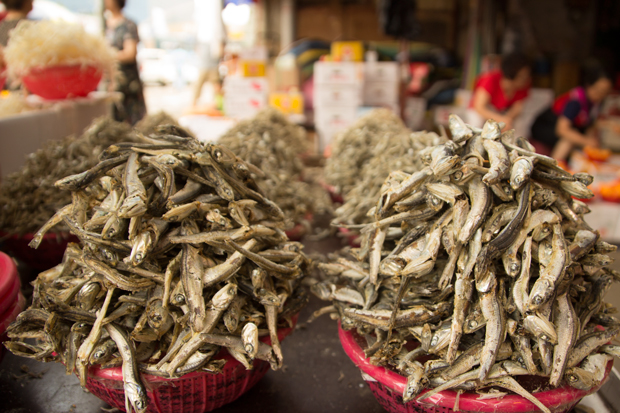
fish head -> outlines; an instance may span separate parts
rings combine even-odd
[[[136,413],[142,413],[146,412],[148,405],[148,398],[144,388],[136,383],[130,382],[124,382],[124,388],[126,397],[129,401]]]

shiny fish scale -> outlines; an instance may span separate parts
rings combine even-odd
[[[360,249],[344,250],[329,257],[336,263],[350,262],[369,274],[352,277],[345,273],[346,266],[329,266],[321,283],[312,288],[314,293],[333,302],[330,312],[337,310],[344,329],[355,328],[360,335],[369,337],[379,331],[379,341],[373,341],[371,363],[395,369],[409,380],[402,398],[406,401],[417,397],[424,388],[450,388],[472,390],[494,386],[522,395],[546,411],[536,398],[519,385],[519,376],[533,373],[550,377],[555,386],[567,382],[582,390],[600,384],[602,376],[591,373],[604,371],[607,357],[594,357],[601,346],[619,334],[620,323],[607,315],[608,307],[602,300],[611,283],[620,278],[605,267],[611,262],[604,247],[596,250],[599,235],[584,224],[583,214],[590,211],[579,203],[571,202],[571,192],[591,181],[582,174],[578,179],[557,168],[553,159],[531,152],[531,147],[511,131],[500,133],[501,124],[490,122],[481,130],[468,126],[455,115],[450,116],[450,129],[458,145],[436,143],[421,148],[415,155],[426,165],[451,164],[453,155],[459,158],[454,166],[414,171],[388,169],[382,172],[387,180],[373,184],[360,175],[359,182],[375,199],[364,203],[366,210],[359,216],[354,208],[343,208],[336,224],[366,234]],[[398,340],[423,342],[415,351],[388,352],[384,347],[395,348]],[[386,237],[382,243],[369,247],[378,228],[386,234],[399,229],[400,237]],[[411,276],[408,262],[427,264],[417,278]],[[441,246],[427,241],[434,228],[442,228]],[[435,207],[428,201],[430,192],[440,195],[445,202],[428,214]],[[511,188],[515,191],[511,199],[497,196],[496,188]],[[458,197],[470,206],[465,209],[452,207]],[[417,357],[431,357],[422,371]],[[348,291],[347,297],[320,291],[326,291]],[[572,185],[550,185],[552,178]],[[606,330],[602,332],[595,326],[603,319]],[[456,213],[455,223],[447,218]],[[387,201],[391,196],[397,197],[397,202]],[[581,190],[580,195],[588,196],[587,190]]]

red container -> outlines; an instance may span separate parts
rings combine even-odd
[[[30,248],[28,245],[33,238],[33,234],[26,234],[22,236],[14,235],[5,238],[1,245],[1,249],[11,255],[27,264],[31,267],[37,270],[43,271],[53,267],[61,262],[68,242],[79,242],[79,239],[74,235],[67,233],[47,233],[37,249]],[[0,232],[0,238],[4,238],[7,234]]]
[[[307,232],[307,227],[301,223],[297,223],[294,227],[289,230],[285,231],[287,236],[290,241],[301,241],[304,236]],[[312,223],[313,215],[314,214],[308,213],[304,216],[304,220]]]
[[[361,244],[360,243],[360,236],[359,234],[348,229],[343,227],[338,227],[338,230],[342,236],[346,238],[349,245],[350,246],[354,248],[359,248]]]
[[[22,81],[27,89],[32,93],[37,95],[45,99],[55,100],[56,99],[65,99],[71,97],[84,97],[96,89],[102,77],[102,70],[94,66],[86,65],[65,65],[63,66],[53,66],[42,68],[32,69],[29,74],[22,77]]]
[[[226,363],[220,374],[213,374],[205,372],[194,372],[175,379],[170,379],[144,374],[142,378],[147,388],[147,393],[149,400],[147,412],[152,413],[200,413],[214,410],[237,399],[251,388],[266,374],[270,367],[268,362],[260,360],[254,361],[252,370],[247,370],[223,348],[214,359],[226,359]],[[89,371],[89,376],[87,380],[87,387],[89,391],[113,407],[125,411],[125,399],[123,387],[121,367],[102,369],[93,366]],[[297,321],[297,315],[293,319],[293,328],[279,328],[278,337],[280,341],[292,332]],[[264,342],[270,344],[269,336],[260,338]]]
[[[18,315],[25,307],[26,301],[20,291],[21,284],[15,263],[8,255],[0,252],[0,343],[4,342],[7,338],[5,333],[9,325],[16,319]],[[4,355],[5,348],[0,344],[0,362]]]
[[[413,400],[405,404],[401,398],[406,385],[406,378],[388,368],[371,365],[365,356],[363,350],[364,340],[355,331],[344,331],[339,327],[339,335],[341,343],[346,353],[361,371],[369,378],[365,378],[371,390],[379,402],[390,413],[418,413],[422,412],[437,413],[451,413],[455,404],[457,392],[450,390],[440,392],[420,402]],[[519,395],[509,394],[500,399],[478,400],[479,394],[475,393],[462,393],[459,398],[459,412],[479,412],[532,413],[540,411],[534,404]],[[554,413],[568,412],[584,397],[597,391],[606,380],[613,366],[613,359],[608,364],[603,382],[598,386],[588,391],[581,390],[566,386],[546,391],[534,393],[534,396]]]

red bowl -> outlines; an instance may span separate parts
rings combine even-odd
[[[307,227],[301,223],[297,223],[294,227],[289,230],[285,231],[287,236],[290,241],[301,241],[304,236],[307,232]],[[313,213],[307,213],[303,219],[311,223],[313,218]]]
[[[324,182],[320,182],[320,185],[328,192],[331,199],[333,203],[342,204],[344,204],[344,200],[343,195],[336,190],[336,187],[333,186]]]
[[[94,66],[86,65],[69,65],[67,66],[53,66],[42,68],[33,69],[26,75],[22,77],[22,81],[27,89],[32,93],[37,95],[45,99],[65,99],[71,97],[84,97],[96,89],[102,77],[102,70]]]
[[[360,235],[357,233],[346,228],[340,227],[338,227],[338,230],[342,236],[346,238],[350,246],[354,248],[358,248],[361,246],[360,241]]]
[[[25,299],[19,290],[21,286],[19,275],[17,271],[17,267],[12,258],[0,251],[0,343],[7,339],[5,332],[9,325],[15,320],[17,316],[24,308],[26,303]],[[0,362],[4,354],[4,346],[0,345]]]
[[[417,413],[422,412],[451,413],[455,404],[457,392],[450,390],[440,392],[420,402],[413,400],[407,403],[403,403],[402,394],[405,388],[407,379],[399,374],[387,368],[372,365],[365,357],[362,347],[365,342],[354,330],[344,331],[339,325],[339,338],[346,353],[362,372],[367,383],[380,404],[390,413]],[[462,393],[459,399],[460,412],[483,412],[528,413],[541,412],[534,404],[519,395],[509,394],[500,399],[478,400],[479,394],[475,393]],[[533,393],[533,395],[554,413],[568,412],[584,397],[597,391],[606,380],[613,366],[613,359],[607,365],[604,381],[598,386],[587,391],[576,389],[568,385],[547,391]]]
[[[80,242],[76,236],[69,233],[46,233],[41,243],[37,249],[30,248],[28,245],[33,238],[33,234],[25,234],[22,236],[15,235],[9,236],[1,243],[0,249],[20,260],[37,270],[43,271],[53,267],[61,262],[68,242]],[[0,232],[0,238],[6,237],[6,233]]]
[[[149,400],[147,413],[171,413],[175,412],[192,413],[200,413],[214,410],[237,399],[251,388],[266,374],[270,367],[268,362],[261,360],[254,360],[253,370],[247,370],[224,349],[214,358],[228,360],[220,374],[213,374],[205,372],[194,372],[175,379],[168,379],[143,373],[142,378],[146,387]],[[125,411],[125,400],[121,367],[102,369],[91,367],[87,380],[87,387],[90,392],[115,408]],[[293,331],[298,317],[294,316],[292,328],[279,328],[277,337],[282,340]],[[264,342],[271,344],[269,336],[260,338]]]

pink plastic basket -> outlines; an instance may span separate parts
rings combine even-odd
[[[20,291],[21,285],[16,265],[11,258],[0,251],[0,343],[7,339],[5,332],[9,325],[16,319],[18,315],[25,307],[26,301]],[[0,362],[2,359],[5,351],[4,346],[0,345]]]
[[[365,341],[354,331],[344,331],[339,325],[339,335],[342,346],[347,354],[366,376],[365,378],[371,390],[380,404],[390,413],[451,413],[455,404],[457,392],[449,390],[440,392],[424,400],[424,403],[413,400],[407,403],[403,403],[402,394],[406,385],[406,378],[387,368],[372,365],[365,357],[362,346]],[[479,412],[532,413],[540,411],[535,405],[523,397],[512,394],[505,396],[501,399],[478,400],[479,395],[475,393],[462,393],[459,399],[459,406],[460,412]],[[605,377],[601,385],[587,391],[575,389],[567,385],[562,387],[533,394],[537,398],[554,413],[568,412],[584,397],[597,391],[607,378],[613,365],[611,360],[607,366]]]
[[[287,236],[290,241],[301,241],[306,234],[308,228],[301,223],[297,223],[294,227],[289,230],[285,231]],[[313,213],[306,213],[304,217],[306,221],[312,222],[313,218]]]
[[[53,66],[31,70],[29,74],[22,77],[22,81],[29,91],[45,99],[65,99],[71,97],[84,97],[96,89],[102,77],[102,70],[94,66],[70,65],[64,66]]]
[[[69,242],[79,242],[79,239],[74,235],[67,233],[47,233],[37,249],[30,248],[28,245],[33,238],[33,234],[24,234],[23,236],[13,235],[5,238],[2,244],[2,250],[27,264],[34,269],[42,271],[46,270],[58,264],[62,261],[66,247]],[[3,238],[6,234],[0,231],[0,238]]]
[[[251,388],[266,374],[270,367],[268,362],[260,360],[254,361],[252,370],[246,370],[244,366],[222,349],[215,359],[226,359],[226,363],[220,374],[212,374],[205,372],[194,372],[175,379],[168,379],[146,374],[142,375],[147,391],[149,402],[147,412],[152,413],[200,413],[214,410],[237,399]],[[89,371],[89,376],[87,380],[87,387],[90,392],[115,408],[125,411],[125,399],[123,387],[121,367],[102,369],[93,366]],[[278,337],[281,341],[292,332],[297,321],[297,316],[294,316],[292,328],[279,328]],[[260,339],[270,345],[269,336]]]

